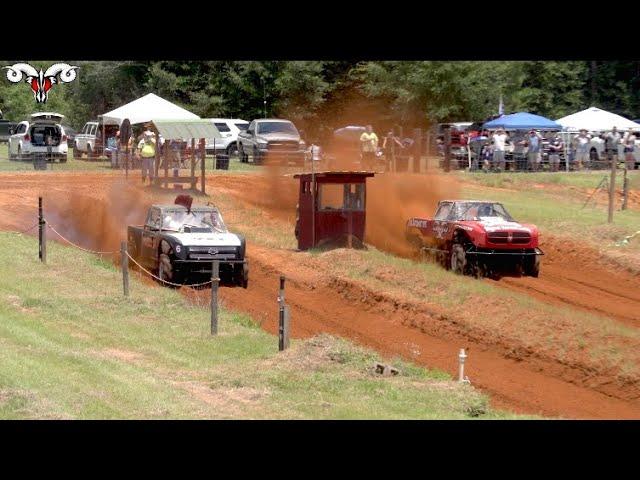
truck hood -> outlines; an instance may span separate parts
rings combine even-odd
[[[167,233],[167,235],[177,240],[182,246],[240,246],[241,244],[239,237],[235,234],[231,233]]]
[[[294,141],[298,142],[300,139],[299,135],[283,133],[270,133],[266,134],[261,134],[257,135],[256,139],[266,141]]]
[[[519,231],[532,233],[532,229],[525,225],[523,225],[517,222],[508,221],[506,220],[494,217],[480,217],[480,221],[476,223],[482,227],[486,232],[507,231]]]
[[[490,232],[505,231],[517,231],[533,233],[536,230],[534,226],[530,225],[524,225],[517,222],[514,222],[494,217],[480,217],[480,219],[476,221],[462,221],[456,222],[466,230],[480,229],[488,233]]]

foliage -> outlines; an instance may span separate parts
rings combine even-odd
[[[250,119],[266,116],[282,116],[290,118],[300,127],[315,133],[353,123],[371,123],[382,129],[395,122],[410,128],[446,121],[483,120],[497,113],[499,100],[502,95],[506,113],[524,111],[540,114],[554,119],[593,105],[633,118],[640,116],[640,62],[603,61],[368,61],[164,61],[156,62],[134,61],[68,62],[81,66],[76,81],[52,89],[46,108],[64,113],[69,123],[76,128],[100,114],[151,92],[178,104],[203,117],[228,117]],[[3,81],[0,85],[0,106],[7,119],[20,120],[38,109],[28,88]],[[33,62],[34,66],[45,67],[52,62]]]

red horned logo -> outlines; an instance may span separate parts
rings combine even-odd
[[[38,71],[32,66],[26,63],[17,63],[11,66],[5,66],[7,79],[13,83],[18,83],[24,81],[30,85],[37,103],[46,103],[50,89],[57,83],[67,83],[72,81],[76,78],[78,66],[72,66],[65,63],[58,63],[51,65],[45,72],[41,69]]]

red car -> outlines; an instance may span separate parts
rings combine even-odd
[[[538,277],[540,268],[540,255],[544,254],[538,247],[539,236],[537,226],[530,224],[520,224],[512,218],[501,203],[490,201],[462,200],[444,200],[439,203],[434,219],[413,217],[408,220],[406,226],[406,236],[422,255],[433,257],[446,268],[463,275],[471,275],[478,278],[487,277],[497,279],[504,275]]]

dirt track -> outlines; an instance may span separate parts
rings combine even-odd
[[[394,299],[382,297],[353,282],[333,278],[293,260],[295,252],[265,248],[254,245],[250,247],[251,277],[249,289],[222,289],[221,297],[227,306],[250,313],[269,331],[276,332],[276,300],[278,275],[282,273],[288,277],[287,298],[292,309],[293,335],[302,337],[324,332],[346,336],[389,355],[401,355],[424,365],[440,368],[453,374],[457,371],[456,356],[459,347],[469,347],[470,358],[467,373],[474,383],[490,394],[494,405],[522,412],[574,418],[640,418],[640,406],[634,389],[626,390],[613,386],[595,391],[570,366],[556,364],[530,356],[511,360],[505,353],[505,346],[488,342],[473,342],[466,335],[451,329],[437,329],[437,320],[421,313],[425,323],[416,323],[412,319],[421,307],[415,304],[408,309]],[[520,291],[551,304],[566,304],[582,310],[606,315],[632,327],[640,327],[640,279],[588,260],[597,253],[546,238],[546,254],[540,279],[506,279],[499,286]],[[123,187],[114,188],[112,175],[84,174],[3,174],[0,202],[10,213],[0,223],[1,229],[13,229],[33,224],[39,191],[64,196],[73,189],[77,203],[84,197],[113,200],[114,192],[121,193]],[[69,225],[63,214],[56,219],[67,229],[65,233],[90,248],[117,248],[116,238],[123,238],[118,230],[101,242],[100,225],[116,225],[116,220],[105,217],[99,201],[87,208],[82,225]],[[207,184],[241,199],[246,198],[246,191],[265,188],[262,176],[213,176]],[[139,216],[151,194],[136,194],[134,212]],[[271,213],[286,223],[292,218],[276,208]],[[121,213],[115,217],[122,221],[129,214]],[[129,209],[134,205],[116,201]],[[576,252],[576,257],[566,252]]]

